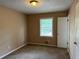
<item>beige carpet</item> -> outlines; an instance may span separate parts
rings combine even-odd
[[[13,53],[9,55],[2,59],[69,59],[69,56],[66,50],[67,49],[56,48],[43,46],[26,46]]]

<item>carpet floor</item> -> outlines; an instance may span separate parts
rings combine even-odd
[[[69,54],[68,54],[66,49],[58,48],[49,47],[45,46],[38,46],[28,45],[30,46],[26,46],[16,51],[2,59],[70,59],[69,56]]]

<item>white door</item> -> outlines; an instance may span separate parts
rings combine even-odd
[[[79,59],[79,2],[76,6],[76,12],[75,17],[75,21],[76,33],[76,39],[74,45],[75,43],[75,59]]]
[[[69,30],[68,25],[67,17],[59,17],[58,20],[58,37],[57,41],[59,41],[57,43],[58,47],[67,48],[68,36],[68,28]]]

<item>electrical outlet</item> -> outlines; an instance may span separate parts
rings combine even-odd
[[[10,49],[10,46],[8,46],[8,49]]]
[[[45,44],[48,44],[48,41],[45,41]]]

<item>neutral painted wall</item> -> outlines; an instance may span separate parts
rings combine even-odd
[[[69,15],[68,16],[70,24],[70,43],[69,41],[70,47],[69,46],[70,49],[70,55],[71,59],[75,59],[75,53],[74,48],[75,36],[75,17],[76,5],[79,1],[79,0],[74,0],[74,1],[69,11]]]
[[[14,49],[15,49],[20,46],[24,44],[26,44],[26,25],[25,21],[26,23],[26,18],[24,14],[18,12],[2,6],[0,6],[0,57],[9,52],[13,50]]]

